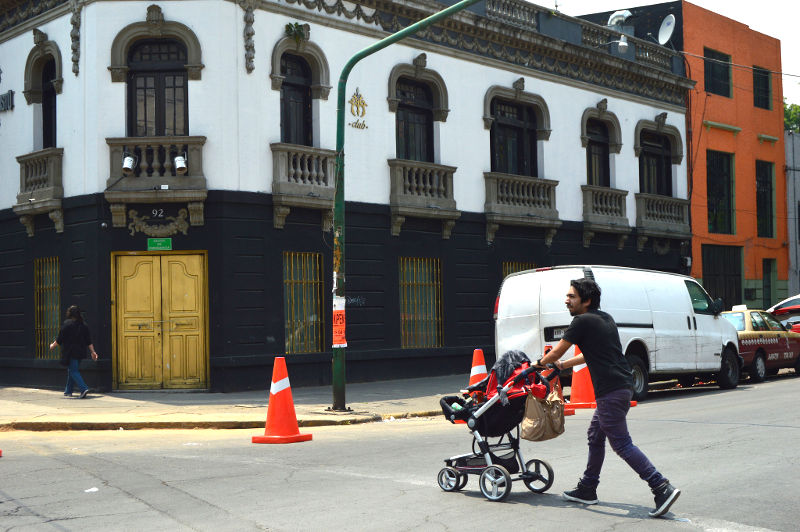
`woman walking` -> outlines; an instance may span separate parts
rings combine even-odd
[[[61,359],[67,361],[67,381],[64,396],[72,396],[73,388],[77,387],[80,392],[79,398],[84,399],[89,391],[79,371],[79,362],[87,356],[87,346],[93,360],[97,360],[98,356],[92,343],[89,330],[84,321],[78,306],[72,305],[67,310],[66,319],[60,330],[57,338],[50,345],[50,350],[54,350],[56,346],[61,346],[63,351]]]

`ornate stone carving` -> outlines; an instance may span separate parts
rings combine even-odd
[[[34,221],[33,216],[28,215],[24,215],[19,217],[20,223],[26,228],[26,232],[28,237],[34,237]]]
[[[390,73],[388,83],[388,95],[387,100],[390,112],[396,113],[399,104],[396,87],[400,77],[409,77],[430,86],[433,99],[433,115],[434,121],[445,122],[449,113],[448,104],[448,92],[443,78],[435,71],[425,68],[427,61],[425,54],[420,54],[409,64],[397,64]]]
[[[80,36],[81,16],[82,4],[77,0],[71,0],[72,15],[71,16],[70,21],[72,28],[70,32],[72,56],[72,70],[75,76],[77,76],[79,72],[80,46]]]
[[[637,239],[636,249],[639,252],[643,251],[645,245],[649,237],[645,236],[638,236]]]
[[[129,215],[132,221],[127,225],[131,236],[134,236],[136,232],[141,232],[151,237],[168,237],[180,232],[186,236],[189,225],[187,219],[188,214],[187,209],[180,209],[177,217],[164,217],[170,222],[165,224],[154,224],[148,223],[150,216],[138,216],[138,212],[133,209],[129,211]]]
[[[288,215],[290,211],[290,207],[282,206],[274,206],[273,211],[273,227],[276,229],[283,229],[285,225],[285,220]]]
[[[253,38],[255,31],[253,26],[254,22],[254,11],[252,5],[247,5],[245,8],[244,20],[245,24],[244,32],[245,66],[249,75],[254,69],[255,46]]]
[[[57,44],[53,41],[47,40],[47,35],[39,30],[34,28],[33,33],[34,46],[28,56],[25,67],[24,76],[24,87],[23,94],[28,104],[42,103],[43,84],[42,73],[48,55],[55,63],[55,70],[54,77],[51,82],[56,94],[61,94],[63,85],[61,53]]]
[[[537,132],[537,140],[548,140],[551,132],[549,109],[544,99],[539,95],[523,91],[525,86],[524,78],[520,78],[513,83],[511,88],[504,87],[495,85],[490,87],[487,91],[484,97],[484,101],[483,120],[485,129],[490,129],[494,120],[491,110],[491,102],[496,97],[507,99],[522,103],[531,105],[536,115],[537,123],[538,127]]]
[[[657,125],[657,131],[661,131],[665,125],[667,116],[667,112],[662,112],[657,115],[656,114],[655,121]]]
[[[280,63],[281,57],[285,52],[290,51],[302,57],[307,61],[311,69],[312,78],[311,83],[312,99],[327,100],[331,88],[330,81],[329,67],[323,50],[316,44],[310,41],[304,41],[302,49],[296,49],[294,38],[284,37],[275,46],[272,52],[270,77],[272,90],[280,91],[284,77],[280,75]]]
[[[57,209],[49,212],[49,216],[55,225],[56,233],[63,233],[64,229],[63,211],[61,209]]]
[[[125,227],[127,222],[126,217],[126,204],[122,203],[112,203],[110,206],[112,217],[112,227]]]
[[[161,29],[165,21],[163,13],[160,6],[153,4],[147,7],[146,22],[149,24],[151,33],[157,35],[161,35]]]
[[[42,44],[47,41],[47,34],[37,29],[33,29],[33,39],[34,45],[38,46]]]
[[[190,224],[193,226],[200,226],[204,225],[204,202],[189,202],[188,205]]]

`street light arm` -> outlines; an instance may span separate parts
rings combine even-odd
[[[349,59],[342,70],[338,84],[337,97],[335,184],[333,231],[333,247],[334,307],[338,298],[342,303],[345,299],[345,270],[344,177],[344,117],[347,79],[354,66],[362,59],[410,35],[414,34],[436,22],[470,6],[482,0],[464,0],[417,22],[400,31],[390,35],[358,52]],[[345,365],[344,346],[333,347],[332,368],[333,402],[332,411],[345,411]]]

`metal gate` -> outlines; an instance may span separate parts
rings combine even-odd
[[[702,245],[702,254],[703,285],[712,298],[722,298],[725,310],[729,310],[732,305],[742,304],[742,268],[742,247],[735,246]]]

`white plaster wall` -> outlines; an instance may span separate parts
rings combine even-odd
[[[207,136],[202,161],[209,189],[271,192],[272,160],[269,144],[280,141],[280,93],[270,87],[272,47],[284,36],[284,25],[304,19],[257,10],[255,14],[255,70],[248,75],[244,63],[244,11],[232,2],[197,0],[159,3],[167,21],[177,21],[193,29],[201,43],[203,65],[201,80],[189,81],[189,134]],[[427,54],[427,68],[439,73],[447,85],[450,112],[445,123],[439,123],[435,162],[457,167],[453,187],[459,210],[483,213],[485,193],[483,173],[490,170],[489,133],[483,126],[483,98],[491,85],[510,86],[521,74],[488,67],[414,47],[413,40],[391,46],[357,63],[348,80],[345,101],[358,89],[368,104],[365,121],[369,129],[345,128],[345,193],[347,201],[381,204],[389,203],[389,169],[386,161],[395,157],[395,114],[388,111],[388,75],[399,62],[408,64],[423,51]],[[112,83],[109,70],[112,39],[127,25],[144,20],[149,2],[93,2],[82,10],[80,75],[76,78],[71,71],[68,15],[40,27],[62,50],[64,90],[58,97],[58,146],[64,148],[64,187],[66,196],[103,192],[110,171],[106,137],[125,137],[126,83]],[[634,129],[639,119],[651,120],[665,108],[656,103],[645,103],[591,88],[567,85],[532,72],[525,77],[525,90],[543,97],[549,108],[552,132],[549,140],[541,142],[540,177],[557,180],[557,208],[563,220],[582,220],[581,186],[586,181],[585,152],[580,143],[580,118],[585,109],[608,97],[608,110],[617,115],[622,129],[622,152],[612,156],[612,187],[629,191],[627,202],[629,224],[635,225],[635,194],[638,190],[638,160],[633,154]],[[25,59],[33,45],[30,32],[0,44],[4,72],[0,92],[15,89],[15,110],[0,115],[0,209],[14,204],[19,187],[19,167],[14,157],[33,150],[33,115],[22,94]],[[325,51],[330,71],[330,96],[315,103],[320,134],[314,146],[335,150],[337,85],[345,61],[376,40],[311,22],[311,40]],[[687,198],[686,159],[674,167],[678,184],[673,196]],[[685,141],[684,114],[669,110],[667,124],[677,127]],[[345,123],[353,120],[346,103]]]

